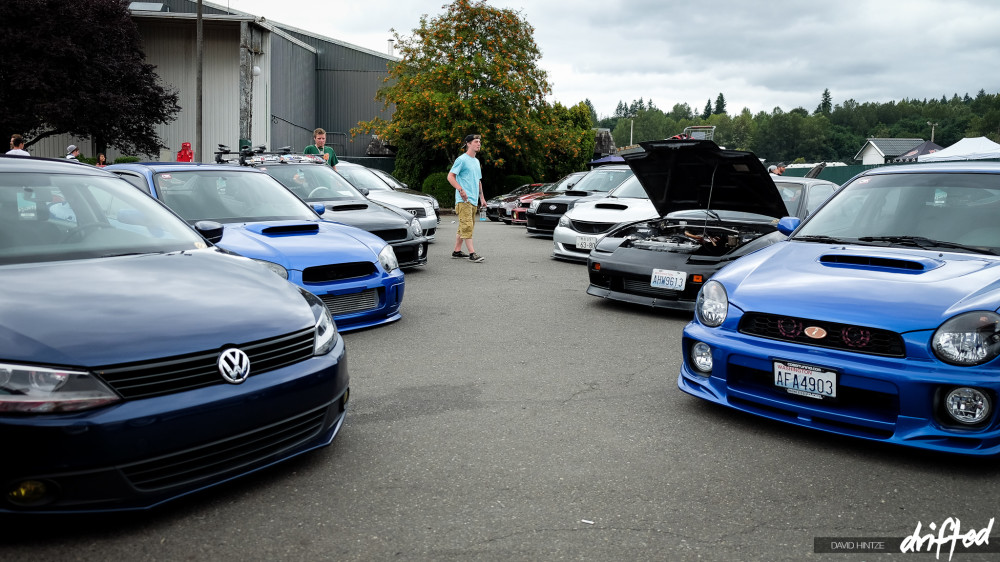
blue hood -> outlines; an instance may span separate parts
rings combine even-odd
[[[166,357],[220,348],[227,344],[249,342],[314,326],[314,315],[298,288],[256,263],[211,249],[182,252],[0,267],[0,311],[0,360],[89,367]]]
[[[354,227],[326,221],[270,221],[259,223],[230,223],[224,225],[225,232],[218,246],[247,257],[264,260],[279,264],[287,269],[301,271],[305,268],[333,263],[366,262],[378,261],[377,254],[387,243],[375,235]]]
[[[969,254],[822,244],[784,241],[736,261],[714,277],[725,284],[731,303],[746,311],[755,311],[883,328],[899,332],[936,329],[943,321],[961,312],[972,310],[994,310],[1000,297],[1000,258]]]

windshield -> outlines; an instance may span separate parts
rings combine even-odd
[[[339,166],[338,172],[352,184],[358,188],[365,188],[371,191],[392,191],[388,184],[380,178],[372,171],[362,166]]]
[[[22,263],[93,258],[127,254],[160,253],[208,247],[203,238],[147,195],[121,179],[101,176],[36,173],[0,173],[0,264]]]
[[[571,191],[609,192],[634,174],[631,169],[611,168],[604,169],[598,168],[589,173],[574,186],[572,187]]]
[[[211,220],[225,223],[233,222],[289,220],[319,220],[316,214],[301,200],[268,175],[240,168],[231,170],[213,170],[175,171],[156,174],[153,179],[156,191],[162,201],[190,223],[202,220]]]
[[[915,238],[1000,251],[1000,226],[996,225],[996,217],[1000,215],[1000,174],[954,173],[900,173],[861,177],[843,188],[800,229],[795,238],[826,237],[840,240],[877,245],[912,245]]]
[[[277,180],[303,200],[311,202],[336,201],[345,201],[356,200],[362,202],[369,201],[344,178],[330,167],[322,165],[293,165],[276,165],[265,168],[259,168]]]
[[[642,186],[637,177],[633,175],[630,177],[623,183],[612,191],[609,195],[616,198],[627,198],[648,199],[648,195]]]
[[[585,173],[575,173],[566,176],[557,182],[551,185],[551,188],[546,191],[551,192],[563,192],[574,188],[576,184],[580,181],[580,179],[586,175]]]

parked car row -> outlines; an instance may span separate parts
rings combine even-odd
[[[934,451],[979,456],[1000,454],[1000,230],[1000,162],[969,162],[888,166],[867,171],[840,186],[819,179],[770,176],[753,153],[724,150],[707,140],[677,139],[644,143],[623,156],[655,210],[651,216],[634,220],[623,219],[636,205],[621,205],[622,194],[633,192],[628,181],[601,201],[576,202],[556,226],[554,257],[579,259],[586,251],[590,295],[651,307],[693,310],[694,318],[684,329],[681,347],[683,361],[677,381],[679,389],[696,397],[765,418],[835,434]],[[534,203],[543,208],[549,201],[541,197]]]
[[[276,157],[204,164],[157,162],[111,165],[102,170],[72,162],[0,156],[0,281],[5,313],[0,340],[0,430],[18,450],[0,465],[0,513],[54,513],[144,509],[255,471],[332,442],[344,421],[349,397],[349,381],[341,332],[382,325],[399,319],[405,284],[402,268],[426,265],[428,239],[422,222],[435,230],[438,220],[434,198],[390,189],[392,178],[356,165],[339,165],[344,174],[305,156]],[[346,177],[377,179],[386,189],[354,186]],[[364,197],[363,192],[381,191],[407,209]]]

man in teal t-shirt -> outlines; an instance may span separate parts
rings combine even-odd
[[[481,136],[477,134],[471,134],[464,137],[465,152],[456,159],[448,175],[448,181],[455,188],[456,212],[459,222],[455,245],[452,258],[463,258],[467,257],[473,262],[480,263],[485,259],[475,251],[473,242],[474,216],[477,204],[486,205],[485,197],[482,188],[482,177],[480,164],[476,157],[481,147]],[[469,252],[468,256],[461,251],[463,241]]]
[[[313,136],[315,144],[305,147],[303,154],[322,154],[325,161],[329,165],[335,170],[338,162],[339,162],[335,152],[332,147],[326,145],[326,131],[322,128],[318,128],[314,130]]]

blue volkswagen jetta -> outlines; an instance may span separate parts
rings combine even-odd
[[[0,156],[0,357],[0,428],[5,450],[0,467],[0,513],[50,513],[144,509],[263,468],[331,443],[344,421],[349,392],[344,344],[327,309],[316,296],[283,280],[258,263],[214,246],[223,230],[219,223],[199,222],[196,231],[150,197],[110,173],[64,161]]]
[[[775,420],[838,434],[932,450],[973,455],[1000,454],[1000,418],[996,412],[1000,392],[1000,257],[1000,162],[891,166],[874,169],[854,178],[804,222],[786,216],[778,225],[790,238],[737,260],[712,277],[698,293],[695,320],[686,326],[683,336],[684,361],[677,381],[681,390],[704,399]]]
[[[105,168],[160,200],[192,225],[204,219],[223,223],[225,232],[218,246],[263,263],[280,276],[319,296],[333,314],[339,330],[343,332],[385,324],[399,319],[404,290],[404,277],[392,247],[381,238],[358,228],[321,219],[312,208],[273,178],[254,168],[222,164],[141,163],[112,165]]]

